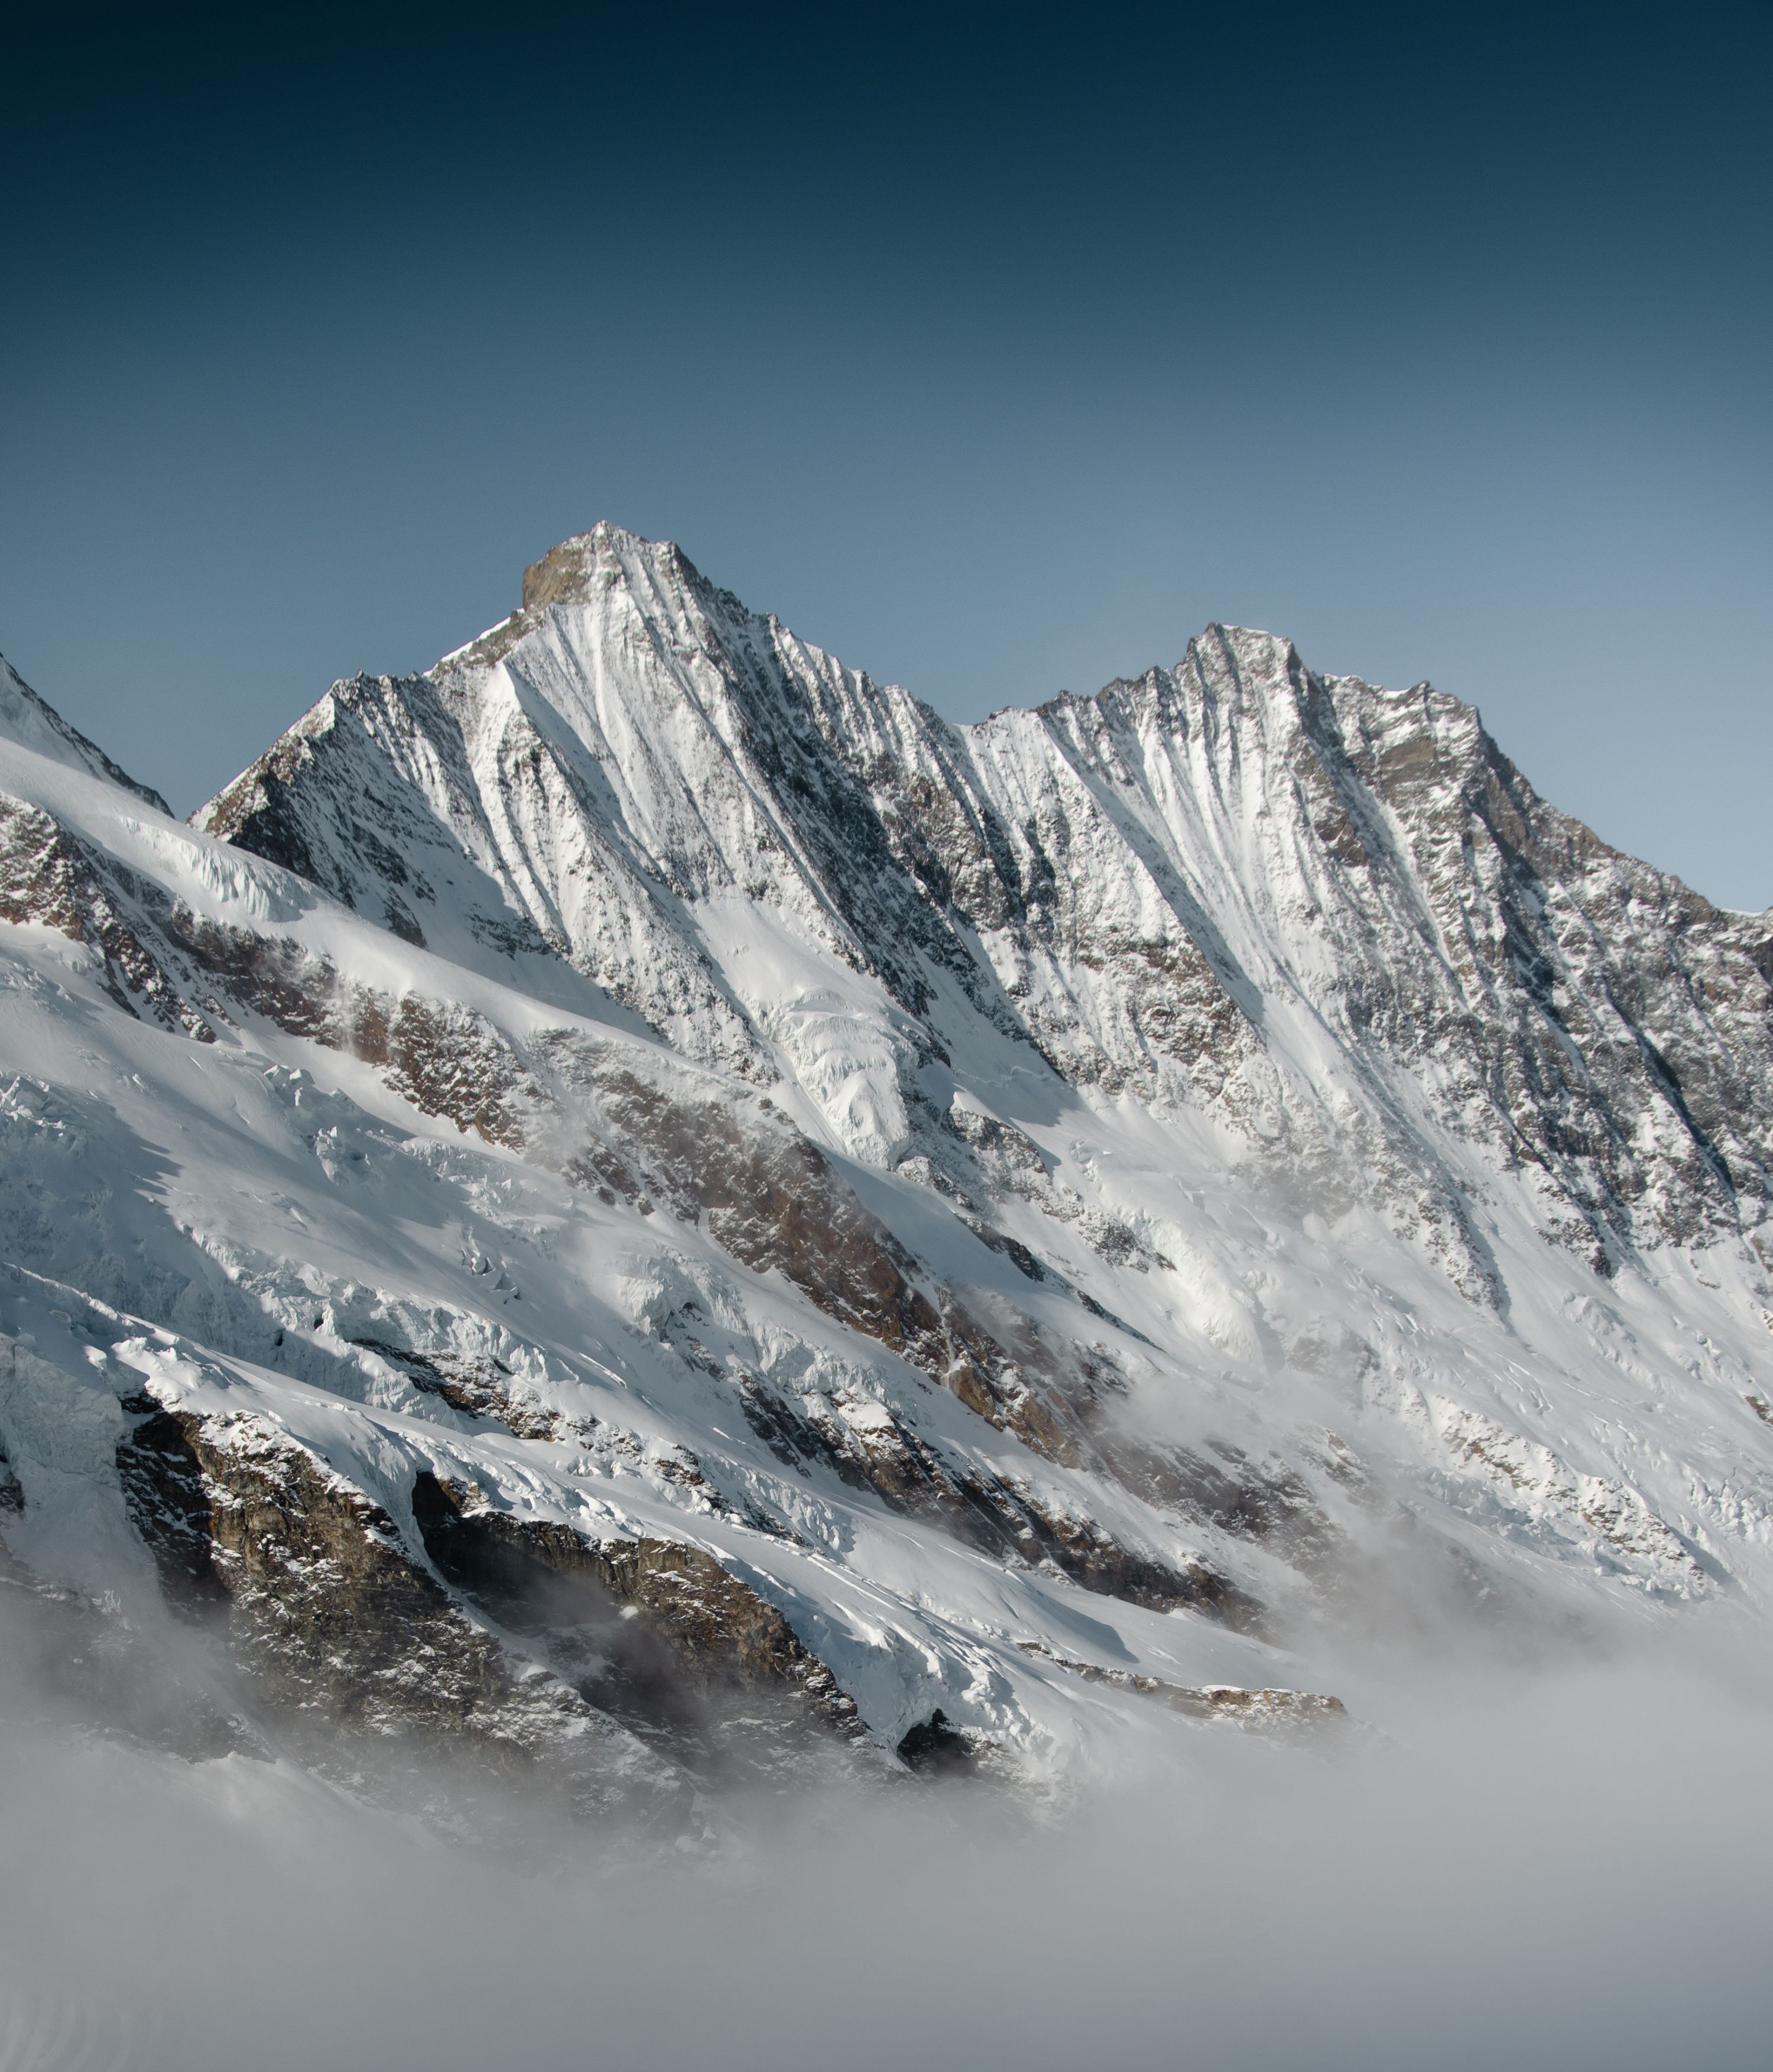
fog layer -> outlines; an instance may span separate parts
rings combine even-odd
[[[1759,2060],[1771,2009],[1764,1954],[1773,1813],[1767,1780],[1768,1681],[1749,1628],[1722,1620],[1625,1660],[1485,1671],[1394,1696],[1386,1726],[1283,1743],[1180,1721],[1169,1756],[1107,1786],[1040,1807],[966,1781],[717,1808],[704,1844],[587,1828],[496,1853],[373,1810],[290,1770],[236,1755],[191,1765],[50,1725],[13,1733],[0,1751],[2,2065],[469,2066],[504,2062],[643,2067],[1134,2064],[1427,2067],[1741,2065]]]

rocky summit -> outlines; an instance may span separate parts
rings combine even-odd
[[[1103,1772],[1136,1742],[1221,1731],[1331,1733],[1385,1716],[1388,1679],[1464,1619],[1557,1637],[1685,1618],[1705,1598],[1765,1614],[1773,1566],[1773,915],[1724,912],[1545,803],[1458,700],[1314,673],[1283,638],[1214,625],[1171,668],[959,727],[708,583],[678,549],[602,524],[530,568],[519,610],[421,676],[340,682],[187,825],[6,671],[0,676],[0,1576],[9,1642],[39,1664],[29,1700],[183,1753],[269,1754],[429,1805],[440,1760],[470,1794],[523,1785],[585,1820],[625,1809],[681,1832],[723,1782],[902,1784],[960,1773],[1030,1789]]]

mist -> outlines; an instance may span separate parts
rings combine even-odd
[[[188,1762],[17,1704],[0,1756],[0,2067],[453,2066],[553,2062],[609,2067],[1122,2064],[1438,2067],[1745,2064],[1759,2057],[1771,2002],[1763,1956],[1773,1819],[1766,1757],[1773,1704],[1755,1627],[1728,1610],[1583,1653],[1505,1660],[1488,1648],[1388,1688],[1343,1730],[1279,1741],[1188,1721],[1119,1774],[1053,1793],[962,1779],[734,1795],[692,1836],[601,1826],[505,1825],[496,1843],[421,1814],[392,1814],[292,1766],[240,1753]]]

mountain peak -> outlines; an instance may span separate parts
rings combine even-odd
[[[673,542],[649,541],[609,520],[600,520],[591,530],[564,540],[523,571],[522,602],[525,611],[549,606],[589,602],[599,577],[636,560],[679,575],[692,572],[686,557]]]

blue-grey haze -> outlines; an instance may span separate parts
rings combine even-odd
[[[1542,792],[1726,904],[1773,902],[1773,664],[1767,638],[1773,524],[1773,170],[1764,116],[1773,29],[1764,8],[1681,10],[1109,10],[833,14],[442,10],[242,18],[240,11],[55,9],[19,31],[0,217],[0,647],[40,691],[183,810],[208,796],[339,674],[422,667],[510,609],[523,563],[601,516],[680,542],[707,574],[823,645],[963,718],[1169,660],[1212,618],[1287,631],[1315,668],[1440,685],[1472,701]]]

